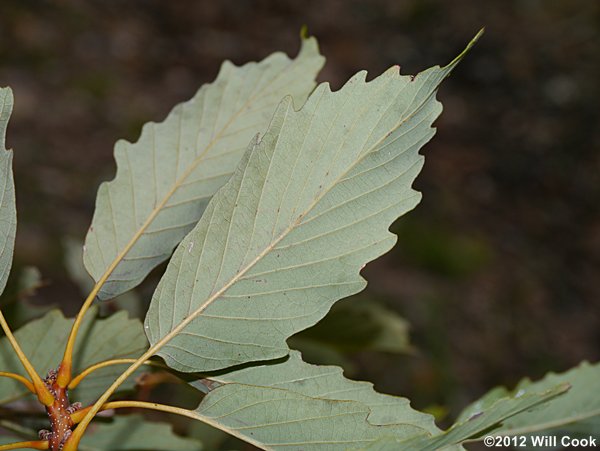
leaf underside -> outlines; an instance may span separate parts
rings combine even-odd
[[[344,378],[340,368],[328,366],[313,366],[302,361],[299,352],[292,351],[289,358],[283,362],[261,365],[209,377],[222,385],[210,392],[195,411],[197,418],[265,449],[342,450],[356,444],[368,444],[385,435],[392,435],[399,438],[418,436],[431,436],[440,432],[435,426],[431,416],[412,410],[407,399],[376,393],[370,383],[352,381]],[[191,384],[201,389],[200,381]]]
[[[148,346],[139,320],[128,320],[126,312],[119,312],[106,319],[94,320],[96,310],[92,309],[85,318],[81,326],[80,337],[76,344],[74,354],[74,369],[77,373],[91,365],[108,359],[138,357]],[[39,374],[44,375],[51,369],[55,369],[60,362],[73,320],[67,319],[57,310],[53,310],[40,319],[30,322],[15,332],[15,337]],[[121,374],[123,367],[117,365],[98,370],[91,374],[71,393],[71,399],[85,403],[92,402],[108,388],[115,378]],[[0,368],[4,371],[8,371],[26,375],[19,361],[15,355],[6,337],[0,339]],[[29,393],[20,383],[3,377],[0,381],[0,404],[10,402]],[[131,389],[135,383],[131,378],[121,387],[125,389]]]
[[[16,212],[14,182],[13,176],[12,165],[13,154],[11,150],[7,150],[5,146],[6,134],[8,123],[13,107],[13,96],[11,88],[0,88],[0,295],[4,291],[11,268],[14,248],[14,243],[16,231]]]
[[[441,112],[441,104],[435,100],[436,89],[461,58],[462,54],[448,66],[431,68],[414,77],[400,76],[397,65],[370,82],[365,82],[366,72],[360,72],[335,93],[322,83],[311,95],[301,110],[295,112],[289,97],[280,104],[266,134],[251,145],[230,181],[213,197],[200,221],[177,248],[153,297],[145,322],[145,329],[151,344],[162,348],[157,354],[164,358],[169,366],[182,371],[202,371],[215,370],[247,362],[277,358],[288,355],[287,337],[321,320],[335,301],[362,290],[366,283],[359,273],[366,263],[390,249],[397,238],[387,230],[391,223],[418,203],[421,194],[410,188],[424,161],[417,151],[435,134],[431,124]]]
[[[314,80],[324,61],[318,51],[316,39],[310,38],[303,41],[300,53],[293,61],[280,51],[257,63],[251,63],[238,67],[227,61],[223,64],[215,82],[203,86],[192,99],[175,107],[163,123],[149,123],[144,126],[139,140],[134,144],[121,140],[115,144],[116,178],[99,186],[95,213],[84,245],[84,264],[97,283],[105,274],[110,274],[97,296],[101,299],[112,298],[138,285],[153,268],[170,256],[174,248],[198,221],[211,197],[231,176],[252,136],[265,130],[276,106],[283,96],[289,93],[300,105],[315,86]]]
[[[471,416],[484,406],[500,398],[533,392],[540,392],[561,384],[569,384],[571,387],[567,393],[547,403],[541,405],[535,410],[517,415],[505,421],[494,433],[498,434],[511,435],[559,429],[566,434],[574,432],[583,432],[587,430],[588,434],[599,430],[600,422],[600,363],[590,364],[583,361],[580,365],[564,373],[550,373],[540,380],[533,382],[528,379],[521,381],[513,391],[509,391],[501,387],[492,390],[481,399],[465,409],[459,419]]]
[[[466,421],[458,422],[440,436],[431,439],[423,438],[415,438],[408,443],[402,448],[423,450],[432,449],[438,449],[448,446],[462,443],[467,440],[477,438],[483,433],[502,423],[508,418],[536,407],[564,394],[570,387],[566,384],[560,384],[540,391],[533,391],[517,395],[504,397],[495,401],[486,409],[482,410],[479,414],[469,417]]]
[[[416,437],[409,440],[403,440],[391,437],[384,438],[365,448],[370,451],[421,450],[438,449],[467,441],[476,441],[481,439],[483,435],[499,435],[550,434],[558,436],[579,436],[588,437],[598,432],[600,421],[600,376],[600,363],[592,364],[583,361],[579,366],[560,374],[550,373],[540,381],[533,382],[527,379],[520,382],[514,390],[509,391],[503,387],[497,387],[464,409],[453,426],[447,431],[431,438],[423,437]]]
[[[533,384],[524,389],[523,384],[512,394],[505,393],[475,404],[448,431],[442,432],[434,425],[432,416],[412,410],[407,399],[376,393],[370,383],[351,381],[343,377],[341,369],[335,367],[315,366],[304,363],[299,353],[292,350],[288,360],[211,375],[208,380],[222,384],[208,394],[196,410],[197,419],[266,449],[332,449],[405,450],[462,449],[459,445],[465,441],[477,439],[483,433],[510,433],[509,424],[517,423],[535,412],[554,408],[556,416],[561,410],[579,399],[569,399],[569,385],[565,383],[566,377],[546,378],[540,385]],[[580,379],[580,389],[584,387],[583,381],[591,376],[588,365],[588,373]],[[198,381],[191,384],[201,390],[206,382]]]

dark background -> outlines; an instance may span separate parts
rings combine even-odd
[[[0,7],[0,85],[14,88],[16,104],[8,135],[8,146],[14,148],[19,218],[16,265],[37,265],[48,284],[37,293],[36,303],[58,303],[71,315],[83,299],[64,268],[63,240],[68,235],[82,240],[92,216],[97,184],[114,176],[112,145],[119,138],[136,141],[143,122],[162,119],[176,102],[189,99],[200,85],[215,78],[221,61],[228,58],[237,64],[260,59],[279,49],[295,56],[302,24],[318,38],[328,62],[318,80],[329,80],[335,89],[355,72],[367,68],[371,77],[398,63],[404,73],[415,73],[432,65],[448,63],[483,25],[487,32],[439,92],[446,110],[437,122],[438,134],[424,150],[426,165],[416,185],[425,194],[421,205],[393,227],[400,234],[396,249],[367,268],[368,295],[381,299],[410,321],[416,354],[403,356],[364,352],[353,356],[357,378],[372,380],[380,391],[409,396],[417,408],[446,405],[452,414],[496,384],[514,385],[522,376],[539,377],[549,370],[562,371],[585,359],[596,361],[600,356],[600,212],[600,144],[599,97],[600,2],[586,0],[542,1],[415,0],[309,1],[81,1],[2,0]]]

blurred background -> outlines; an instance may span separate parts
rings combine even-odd
[[[319,78],[337,88],[356,71],[366,68],[372,78],[396,63],[403,73],[414,74],[432,65],[448,63],[483,25],[487,32],[438,93],[445,107],[435,139],[425,147],[426,165],[415,186],[425,194],[420,206],[393,226],[400,239],[394,250],[365,269],[369,285],[360,302],[377,305],[378,311],[352,311],[360,321],[344,323],[345,314],[329,320],[331,326],[312,331],[297,339],[313,360],[343,364],[351,377],[373,381],[379,391],[408,396],[415,407],[435,412],[443,425],[468,403],[496,384],[513,385],[523,376],[538,378],[548,371],[563,371],[584,359],[595,361],[600,358],[600,95],[600,2],[586,0],[454,1],[431,0],[177,1],[84,1],[2,0],[0,11],[0,85],[13,87],[16,104],[6,141],[14,150],[19,219],[16,254],[16,269],[37,266],[43,282],[29,302],[39,306],[56,305],[73,315],[83,298],[72,271],[66,270],[66,239],[83,240],[91,219],[98,184],[115,176],[112,147],[118,138],[136,141],[144,121],[161,120],[176,103],[190,98],[202,83],[213,81],[224,58],[237,64],[261,59],[278,49],[295,56],[299,46],[299,31],[304,24],[319,40],[327,62]],[[376,317],[374,329],[360,332],[370,337],[353,346],[345,346],[358,332],[354,328],[365,316]],[[159,271],[137,292],[142,301],[150,296]],[[406,324],[400,319],[384,324],[391,310],[410,325],[410,344],[406,343]],[[330,355],[323,355],[314,344],[329,340]]]

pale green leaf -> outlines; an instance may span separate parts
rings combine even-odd
[[[413,439],[402,448],[425,450],[438,449],[479,438],[481,434],[503,424],[509,418],[522,412],[527,416],[529,410],[563,394],[570,388],[566,383],[549,387],[544,387],[541,391],[534,390],[518,393],[500,398],[484,406],[482,410],[454,424],[450,429],[439,436],[429,439]]]
[[[366,448],[370,451],[421,450],[439,449],[466,441],[475,441],[481,439],[483,435],[519,435],[540,433],[554,435],[560,437],[565,435],[587,437],[598,433],[600,418],[600,364],[591,365],[585,362],[572,370],[559,374],[550,373],[542,380],[535,382],[525,379],[514,390],[510,391],[503,387],[497,387],[469,406],[461,413],[454,426],[442,434],[432,439],[420,438],[404,441],[388,437]]]
[[[344,378],[342,369],[334,366],[321,366],[313,365],[303,362],[301,354],[296,351],[291,351],[289,357],[283,361],[248,367],[242,369],[210,375],[209,379],[224,385],[231,384],[245,384],[289,391],[315,398],[343,401],[354,401],[363,403],[369,407],[370,411],[368,418],[369,423],[376,425],[390,425],[402,423],[409,424],[430,433],[438,432],[431,415],[425,414],[411,409],[409,401],[404,398],[378,393],[373,388],[373,384],[369,382],[358,382]]]
[[[0,88],[0,295],[4,291],[11,268],[14,248],[14,243],[16,231],[16,212],[14,182],[13,176],[12,165],[13,154],[11,150],[6,150],[6,134],[8,123],[13,107],[13,96],[11,88]]]
[[[495,434],[506,435],[520,435],[528,433],[560,429],[566,434],[573,432],[580,433],[597,431],[600,423],[600,362],[593,365],[583,361],[579,366],[560,374],[550,373],[541,380],[533,382],[528,379],[521,381],[513,391],[509,391],[502,387],[495,388],[487,394],[483,398],[466,408],[461,415],[461,419],[473,415],[484,406],[502,397],[518,394],[524,394],[544,391],[560,384],[568,384],[572,387],[567,393],[540,406],[534,410],[517,415],[505,421]]]
[[[76,374],[91,365],[108,359],[138,357],[148,347],[140,322],[136,320],[128,320],[126,312],[118,313],[106,319],[92,321],[96,312],[93,308],[84,319],[74,351],[74,370]],[[16,331],[15,335],[23,350],[39,374],[45,375],[48,371],[57,367],[62,357],[63,350],[73,321],[64,317],[58,310],[53,310],[40,319],[31,322]],[[88,376],[71,394],[71,400],[86,403],[93,401],[122,373],[123,367],[118,365],[101,369]],[[5,336],[0,341],[0,369],[26,375]],[[0,381],[0,405],[19,398],[29,393],[20,383],[3,377]],[[133,387],[133,380],[129,379],[122,389],[127,389]]]
[[[178,436],[173,431],[171,425],[164,423],[146,421],[142,415],[130,415],[126,416],[116,416],[111,423],[103,424],[96,422],[84,436],[79,447],[79,451],[124,451],[128,450],[143,451],[198,451],[202,450],[202,444],[197,440]]]
[[[318,53],[316,39],[310,38],[303,41],[300,53],[294,61],[279,51],[258,63],[249,63],[238,68],[228,61],[224,63],[214,83],[204,85],[192,99],[175,107],[163,123],[149,123],[144,126],[139,140],[134,144],[121,140],[115,146],[117,173],[114,180],[102,184],[98,193],[93,221],[86,238],[84,250],[85,266],[96,282],[106,274],[111,273],[98,295],[100,299],[112,298],[139,284],[152,269],[171,255],[173,249],[198,221],[211,197],[231,176],[252,136],[265,130],[276,106],[284,95],[292,95],[299,106],[316,84],[314,80],[325,59]]]
[[[401,449],[405,451],[425,451],[443,449],[456,446],[468,441],[477,440],[483,433],[488,434],[501,430],[503,424],[512,417],[519,414],[528,415],[530,410],[563,395],[570,387],[566,384],[561,384],[550,388],[545,387],[540,391],[519,392],[513,395],[489,398],[479,405],[470,416],[459,419],[449,430],[431,437],[413,437],[406,440],[390,437],[386,437],[366,447],[356,447],[355,449],[374,451],[395,451]]]
[[[358,73],[337,92],[331,92],[327,84],[320,84],[300,110],[295,111],[288,97],[278,107],[266,135],[252,144],[231,179],[213,198],[198,224],[179,245],[153,297],[145,323],[150,342],[171,367],[182,371],[207,371],[258,360],[282,357],[290,351],[285,340],[291,335],[319,321],[337,300],[362,290],[366,283],[359,273],[363,266],[392,247],[397,237],[388,231],[391,222],[418,204],[421,195],[410,187],[424,161],[418,150],[435,134],[431,124],[441,112],[441,104],[434,99],[438,86],[459,61],[460,56],[445,68],[433,67],[414,77],[400,75],[397,65],[367,84],[365,71]]]
[[[366,445],[386,435],[404,439],[416,436],[431,436],[440,432],[436,427],[431,416],[412,410],[407,399],[376,393],[370,383],[352,381],[344,378],[340,368],[327,366],[313,366],[302,361],[299,353],[293,351],[285,361],[256,366],[209,377],[211,381],[221,384],[205,397],[194,413],[196,418],[264,449],[331,450],[342,450],[354,445]],[[204,381],[191,383],[202,390]]]

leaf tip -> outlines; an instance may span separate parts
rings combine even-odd
[[[323,55],[320,54],[319,45],[317,39],[309,34],[307,25],[303,25],[300,31],[301,44],[300,51],[298,56],[299,58],[303,55],[306,57],[315,58],[319,58],[320,62],[320,68],[324,63],[325,59]]]
[[[308,31],[308,26],[305,24],[303,24],[300,29],[300,38],[303,40],[310,38],[310,35]]]
[[[11,99],[13,98],[13,91],[11,87],[9,86],[1,87],[0,85],[0,93],[3,93]]]
[[[470,41],[461,53],[449,63],[446,67],[447,69],[451,69],[463,59],[464,57],[478,41],[485,32],[485,27],[482,27]]]

